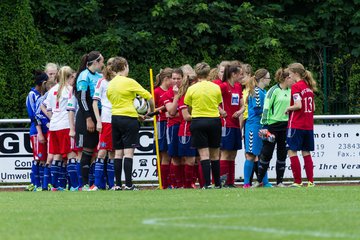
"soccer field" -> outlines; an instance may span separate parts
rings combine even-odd
[[[0,239],[156,239],[293,239],[360,239],[360,186],[348,186],[328,187],[318,186],[314,188],[293,189],[289,188],[257,189],[185,190],[153,190],[110,192],[0,192]]]

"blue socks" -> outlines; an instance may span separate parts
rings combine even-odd
[[[115,173],[114,172],[114,161],[113,159],[109,159],[107,163],[107,179],[110,190],[113,186],[114,188],[114,177]]]
[[[32,164],[31,173],[31,183],[37,187],[41,186],[40,182],[39,167],[39,162],[34,160],[33,160]]]
[[[76,161],[76,167],[78,178],[78,186],[83,186],[82,175],[81,165],[79,161]]]
[[[42,184],[42,188],[43,190],[47,190],[49,182],[50,184],[51,182],[51,168],[47,163],[44,167],[44,171]]]
[[[62,160],[61,162],[61,165],[59,179],[60,187],[64,188],[65,190],[66,186],[67,180],[66,174],[67,176],[66,171],[67,173],[65,164]]]
[[[97,188],[102,188],[104,184],[103,185],[104,165],[104,159],[100,158],[98,158],[95,163],[94,175],[95,177],[95,186],[99,187]]]
[[[77,167],[76,163],[76,159],[69,159],[67,167],[67,171],[70,178],[70,186],[73,188],[77,188],[79,186],[78,177]]]
[[[250,184],[250,177],[252,173],[253,169],[254,163],[253,161],[249,160],[246,159],[244,165],[244,184]]]
[[[51,179],[52,185],[54,188],[58,188],[59,186],[59,178],[61,170],[62,161],[60,160],[56,160],[55,162],[54,160],[51,166]]]

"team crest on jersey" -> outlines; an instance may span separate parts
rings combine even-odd
[[[232,93],[231,101],[231,105],[239,105],[240,98],[239,94],[235,93]]]

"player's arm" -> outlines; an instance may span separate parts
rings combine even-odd
[[[245,108],[243,98],[240,98],[239,105],[239,110],[234,113],[232,117],[234,118],[238,118],[242,117],[243,112],[244,114]]]
[[[288,107],[286,113],[288,113],[290,111],[296,111],[301,109],[302,107],[302,105],[300,93],[295,93],[292,95],[294,103],[293,105]]]
[[[96,99],[93,99],[93,101],[92,105],[95,117],[97,122],[96,126],[96,130],[99,132],[103,131],[102,130],[102,125],[100,113],[98,106],[98,102],[100,102]]]
[[[181,109],[183,117],[185,121],[191,121],[192,119],[192,117],[189,111],[188,107],[183,108]]]
[[[68,116],[70,129],[69,136],[71,137],[75,137],[75,96],[72,94],[73,92],[71,88],[69,95],[68,102],[66,109],[68,112]]]

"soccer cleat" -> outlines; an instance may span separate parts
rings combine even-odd
[[[294,183],[292,184],[288,187],[295,188],[301,188],[302,186],[302,184]]]
[[[52,191],[53,186],[49,183],[47,187],[48,192],[49,191]]]
[[[110,189],[108,190],[110,191],[120,191],[123,189],[119,186],[114,186]]]
[[[67,191],[67,189],[65,188],[59,187],[58,186],[57,191]]]
[[[286,185],[282,183],[278,183],[276,186],[276,187],[281,188],[285,188],[286,186]]]
[[[89,191],[98,191],[99,189],[97,186],[93,185],[89,188]]]
[[[265,188],[271,188],[274,186],[270,183],[267,183],[262,186]]]
[[[84,191],[89,191],[90,188],[88,184],[85,185],[81,188],[83,192]]]
[[[70,190],[68,191],[74,192],[79,191],[79,187],[70,187]]]
[[[35,184],[30,184],[27,186],[26,187],[24,190],[25,191],[34,191],[35,186],[33,185]]]
[[[256,182],[250,187],[253,188],[257,188],[264,187],[263,183],[257,182]]]
[[[211,185],[207,186],[205,186],[201,189],[213,189],[213,186]]]
[[[315,185],[313,182],[308,182],[307,186],[308,188],[312,188],[316,186]]]
[[[238,188],[233,184],[227,184],[223,186],[225,187],[223,188]]]
[[[133,185],[129,187],[127,186],[124,187],[124,190],[129,191],[138,191],[139,189],[135,187],[134,183]]]
[[[228,178],[227,174],[223,174],[225,175],[220,176],[220,182],[221,186],[225,186],[225,185],[227,181],[227,176]]]
[[[43,190],[42,187],[37,187],[35,186],[33,191],[36,192],[41,192]]]
[[[51,190],[52,191],[58,191],[57,188],[52,187]]]
[[[196,185],[193,183],[191,185],[192,190],[193,189],[197,189]]]
[[[251,188],[251,185],[249,184],[244,184],[243,187],[245,189]]]

